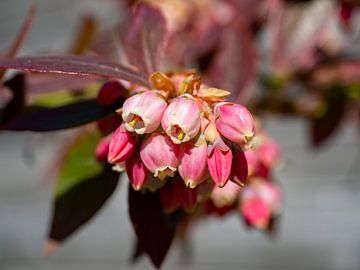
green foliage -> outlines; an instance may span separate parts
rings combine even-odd
[[[81,135],[72,145],[64,157],[58,177],[57,183],[55,189],[55,197],[59,197],[67,192],[77,185],[86,180],[100,173],[103,167],[96,159],[95,152],[96,147],[101,137],[99,133],[94,130],[90,130]]]

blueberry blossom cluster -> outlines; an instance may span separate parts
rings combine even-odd
[[[153,89],[133,87],[131,96],[126,99],[122,107],[117,111],[122,117],[122,123],[115,131],[110,138],[105,138],[100,149],[108,147],[107,156],[108,162],[114,164],[115,169],[125,169],[135,191],[143,188],[150,176],[160,182],[165,182],[169,178],[179,175],[187,187],[192,189],[210,177],[218,187],[223,188],[229,180],[241,186],[248,176],[247,163],[244,152],[249,146],[254,136],[254,123],[252,115],[244,106],[223,101],[229,92],[221,89],[211,88],[201,83],[200,77],[194,73],[164,74],[156,71],[150,78]]]

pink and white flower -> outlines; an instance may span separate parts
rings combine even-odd
[[[254,134],[254,121],[252,116],[250,112],[243,106],[239,104],[227,103],[218,103],[215,108],[215,116],[217,117],[216,122],[216,126],[219,132],[228,139],[232,141],[241,145],[244,145],[253,138]]]
[[[198,105],[191,99],[183,96],[175,99],[173,102],[169,104],[164,113],[161,122],[162,127],[164,130],[174,143],[178,144],[189,141],[195,137],[199,133],[201,123],[200,118],[200,111]]]
[[[134,153],[136,146],[136,141],[134,137],[124,128],[124,125],[122,125],[116,129],[111,139],[109,146],[108,158],[108,162],[113,164],[120,163],[124,161],[128,158]]]
[[[137,133],[138,134],[145,134],[154,132],[160,125],[162,116],[166,108],[167,104],[165,100],[161,96],[157,94],[153,91],[146,91],[146,92],[134,95],[128,98],[124,103],[122,109],[122,117],[125,123],[125,126],[128,131]]]
[[[149,172],[141,160],[136,155],[131,156],[126,162],[126,171],[129,178],[129,180],[132,186],[135,190],[141,190],[144,185],[147,178]]]
[[[154,174],[154,176],[159,178],[163,181],[167,176],[173,177],[179,163],[180,153],[180,147],[172,142],[168,136],[158,133],[153,133],[148,138],[144,140],[141,146],[140,153],[141,159],[145,165],[148,170]]]
[[[213,148],[209,150],[207,161],[208,169],[211,176],[216,185],[221,188],[225,186],[229,179],[231,170],[232,162],[232,152],[230,148],[220,139],[211,147]]]
[[[206,167],[207,165],[207,146],[205,141],[198,146],[191,142],[185,143],[182,151],[180,164],[178,169],[179,173],[187,187],[193,188],[205,180],[205,177],[207,173]]]

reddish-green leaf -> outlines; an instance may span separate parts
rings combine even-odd
[[[151,5],[144,3],[140,3],[135,8],[131,23],[127,34],[125,43],[130,62],[136,66],[142,71],[148,75],[152,74],[154,72],[159,70],[162,60],[166,44],[167,44],[168,35],[166,27],[166,21],[161,12]]]
[[[0,59],[0,69],[15,69],[27,71],[67,74],[78,75],[92,75],[109,78],[113,78],[126,80],[130,82],[145,86],[150,86],[146,76],[129,68],[116,63],[108,62],[97,58],[91,57],[67,55],[69,56],[39,56],[21,57],[13,59]]]

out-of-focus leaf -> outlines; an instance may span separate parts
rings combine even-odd
[[[11,91],[12,95],[12,97],[4,107],[0,109],[0,126],[5,125],[10,122],[19,115],[20,115],[24,108],[25,104],[25,79],[23,74],[19,74],[10,79],[11,80],[6,81],[4,85]]]
[[[249,32],[244,22],[240,19],[235,23],[223,31],[223,36],[219,49],[213,61],[205,75],[206,83],[221,88],[228,90],[232,93],[229,99],[235,101],[244,98],[248,94],[244,91],[255,76],[257,67],[256,64],[256,50]]]
[[[101,137],[99,133],[96,130],[92,129],[86,131],[76,138],[67,151],[62,161],[62,164],[60,168],[57,182],[55,188],[55,196],[56,198],[60,197],[72,188],[77,185],[83,181],[90,179],[101,172],[102,168],[101,164],[97,162],[95,155],[95,150],[98,143]]]
[[[90,178],[83,181],[64,194],[54,200],[53,211],[51,220],[51,224],[48,236],[51,241],[61,242],[68,237],[93,217],[101,208],[108,199],[113,193],[118,183],[119,178],[119,174],[115,172],[109,167],[105,167],[102,172]]]
[[[53,93],[57,91],[69,90],[74,89],[81,89],[89,86],[94,85],[99,82],[99,78],[95,76],[77,77],[72,75],[64,74],[40,73],[33,73],[26,76],[27,88],[27,93],[34,94],[49,93]]]
[[[178,211],[168,214],[164,213],[161,206],[159,192],[152,193],[148,192],[143,193],[136,191],[129,185],[129,213],[137,238],[139,246],[139,249],[149,256],[153,264],[159,269],[169,249],[175,235],[177,226],[184,212]]]
[[[336,130],[338,128],[345,113],[346,97],[343,89],[339,88],[334,88],[327,91],[329,92],[326,100],[326,107],[324,112],[318,117],[311,120],[311,133],[310,131],[311,138],[311,142],[313,146],[318,147],[322,145]]]
[[[79,90],[67,90],[57,91],[52,93],[48,93],[37,95],[31,103],[32,105],[49,107],[53,107],[62,106],[68,104],[85,100],[91,98],[95,98],[100,86],[97,82],[97,84],[93,84],[83,89]]]
[[[88,16],[84,16],[74,42],[71,51],[73,54],[80,55],[84,53],[89,47],[95,36],[97,28],[97,25],[95,20],[93,16],[87,15]]]
[[[58,130],[71,128],[83,125],[100,119],[113,112],[122,105],[124,99],[122,99],[109,106],[102,106],[94,99],[91,99],[55,108],[31,106],[26,108],[23,114],[7,125],[1,128],[5,130],[22,131],[36,131],[41,132]]]
[[[125,43],[130,63],[134,64],[136,66],[142,71],[149,75],[159,70],[162,61],[163,55],[168,38],[168,35],[166,27],[166,21],[161,12],[149,4],[143,3],[139,3],[135,8],[131,23],[127,34]]]
[[[0,69],[15,69],[27,71],[67,74],[78,75],[93,75],[102,77],[122,79],[130,82],[149,87],[149,83],[145,75],[119,64],[106,61],[98,58],[81,56],[65,55],[63,56],[44,56],[22,57],[11,59],[0,59]]]
[[[25,41],[27,35],[30,29],[36,10],[36,6],[33,4],[30,8],[30,9],[26,18],[21,28],[21,29],[16,38],[8,50],[4,55],[0,56],[0,58],[4,57],[5,58],[12,58],[16,56],[22,47]],[[6,70],[2,70],[1,72],[0,70],[0,81],[4,75]]]

